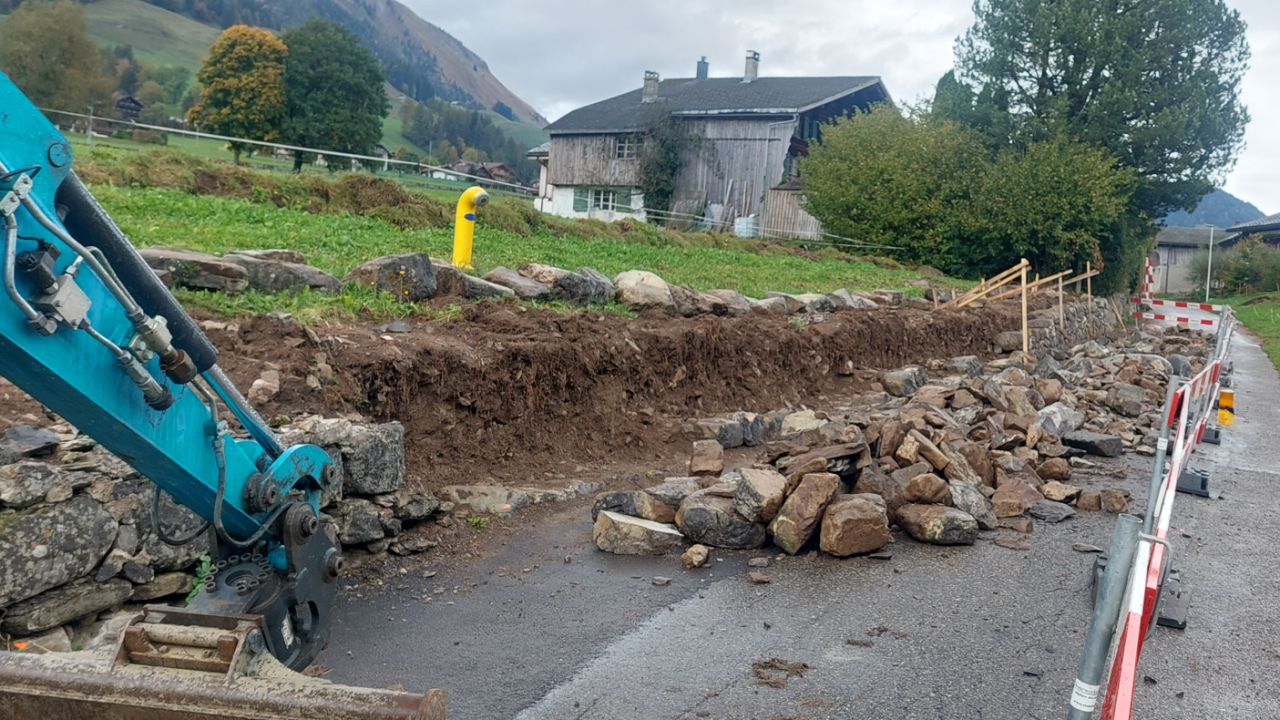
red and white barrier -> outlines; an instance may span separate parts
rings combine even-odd
[[[1195,309],[1212,312],[1221,312],[1225,306],[1190,302],[1179,301],[1161,300],[1148,297],[1140,298],[1132,298],[1131,302],[1137,304],[1146,304],[1155,307],[1172,307],[1186,309]]]
[[[1234,328],[1229,310],[1223,317],[1226,324],[1219,336],[1217,357],[1198,374],[1175,392],[1165,420],[1173,430],[1173,452],[1157,501],[1153,532],[1157,542],[1142,536],[1130,575],[1126,604],[1121,615],[1121,631],[1103,705],[1102,720],[1127,720],[1132,718],[1138,659],[1159,600],[1162,576],[1166,573],[1167,547],[1161,542],[1167,538],[1177,483],[1191,454],[1202,437],[1220,388],[1220,371]],[[1161,457],[1167,452],[1168,446],[1162,441],[1156,452]],[[1197,407],[1200,411],[1192,417],[1192,407]]]
[[[1171,321],[1190,325],[1213,326],[1219,323],[1219,319],[1215,318],[1211,319],[1193,318],[1145,312],[1136,312],[1131,315],[1136,318],[1154,320]]]
[[[1140,288],[1140,294],[1142,298],[1149,299],[1154,296],[1155,282],[1155,276],[1153,259],[1149,256],[1145,259],[1143,281]],[[1140,301],[1135,299],[1135,303]],[[1142,300],[1142,302],[1147,302],[1147,300]]]

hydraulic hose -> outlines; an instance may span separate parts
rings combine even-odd
[[[41,313],[32,307],[17,289],[15,281],[15,273],[17,238],[18,229],[16,220],[13,215],[7,215],[6,220],[6,242],[3,271],[5,288],[8,295],[24,314],[30,324],[35,325],[43,325],[47,318]]]

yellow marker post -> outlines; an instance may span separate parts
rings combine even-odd
[[[1234,391],[1225,389],[1220,391],[1219,401],[1218,424],[1222,426],[1231,426],[1234,422]]]
[[[455,238],[452,263],[455,267],[468,270],[473,269],[472,262],[474,231],[477,210],[488,204],[490,198],[482,188],[475,186],[465,191],[458,202],[455,224]]]

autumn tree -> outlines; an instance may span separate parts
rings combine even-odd
[[[103,55],[87,34],[82,7],[72,0],[58,0],[54,2],[27,2],[17,7],[0,28],[0,69],[39,107],[82,112],[91,104],[102,104],[109,100],[115,83],[113,78],[105,72]]]
[[[371,156],[382,135],[382,123],[389,110],[385,92],[383,75],[377,61],[354,34],[338,24],[312,17],[299,27],[287,30],[280,36],[288,50],[284,76],[288,109],[282,133],[288,143],[298,146]],[[304,153],[295,152],[294,169],[300,172],[305,158]]]
[[[287,95],[283,77],[284,65],[288,52],[284,43],[268,31],[237,24],[225,30],[212,47],[196,77],[203,87],[199,102],[188,111],[187,119],[202,131],[250,140],[271,141],[279,138],[286,113]],[[252,148],[246,143],[230,142],[236,165],[243,151]]]

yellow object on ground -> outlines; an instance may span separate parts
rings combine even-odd
[[[474,230],[477,210],[489,203],[489,195],[481,188],[477,186],[466,190],[458,201],[455,225],[455,238],[452,263],[455,267],[468,270],[473,269],[472,262]]]
[[[1218,424],[1222,426],[1231,426],[1234,422],[1234,392],[1231,390],[1221,390],[1219,398]]]

